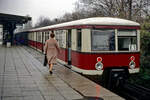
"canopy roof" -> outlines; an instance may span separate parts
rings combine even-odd
[[[9,14],[0,13],[0,24],[13,23],[18,24],[22,24],[27,23],[30,19],[31,21],[31,17],[25,16],[21,16]]]

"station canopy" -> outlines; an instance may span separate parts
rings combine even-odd
[[[0,24],[3,24],[1,25],[8,23],[12,23],[16,24],[21,25],[28,22],[30,19],[31,21],[31,17],[25,16],[21,16],[8,14],[0,13]]]
[[[6,42],[11,42],[9,43],[13,44],[14,35],[14,31],[16,28],[16,26],[25,24],[26,23],[29,21],[31,21],[32,18],[27,16],[23,16],[8,14],[0,13],[0,24],[3,25],[3,44],[6,44]]]

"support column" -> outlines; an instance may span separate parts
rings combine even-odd
[[[16,27],[16,24],[14,23],[8,23],[4,24],[4,35],[3,33],[4,38],[3,36],[4,44],[7,42],[8,42],[12,43],[10,44],[13,45],[14,35],[14,31]]]

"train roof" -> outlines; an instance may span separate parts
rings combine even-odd
[[[81,25],[79,26],[90,25],[98,25],[113,26],[111,25],[115,26],[113,25],[118,26],[140,26],[140,24],[136,22],[124,19],[109,17],[92,17],[94,18],[89,18],[77,20],[75,21],[67,22],[59,24],[49,26],[33,29],[29,31],[36,31],[50,29],[57,28],[66,27],[73,26],[77,26]]]

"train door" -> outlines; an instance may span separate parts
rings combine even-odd
[[[71,65],[71,29],[68,30],[67,38],[68,42],[67,43],[67,52],[68,50],[67,55],[67,59],[68,65]]]

